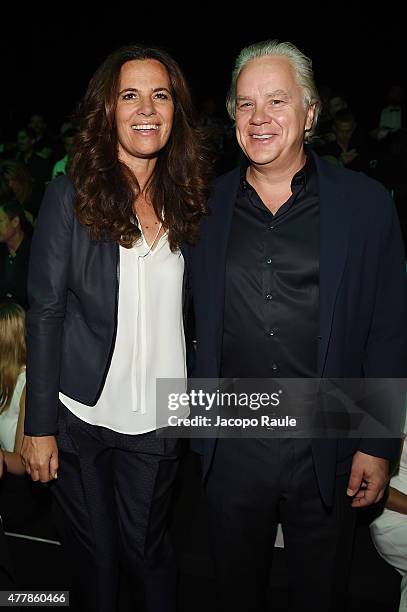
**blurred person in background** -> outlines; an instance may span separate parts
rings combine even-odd
[[[23,437],[23,431],[25,404],[25,366],[26,356],[25,333],[25,311],[17,304],[10,301],[0,303],[0,476],[2,491],[2,502],[5,494],[3,479],[6,473],[21,476],[25,474],[25,470],[20,453]],[[0,588],[5,589],[15,588],[15,574],[8,551],[7,543],[3,529],[2,518],[0,515]]]
[[[57,161],[54,166],[52,172],[52,178],[55,178],[56,176],[68,174],[69,165],[73,151],[74,139],[75,139],[76,131],[72,128],[65,131],[62,137],[65,154],[64,157]]]
[[[6,160],[0,163],[0,167],[2,175],[7,183],[9,188],[14,196],[24,209],[28,221],[33,225],[35,220],[38,215],[43,193],[43,189],[39,189],[36,184],[25,165],[17,161],[11,160]]]
[[[31,243],[31,234],[30,227],[27,222],[24,211],[20,203],[16,200],[12,200],[0,201],[0,300],[10,299],[15,301],[25,309],[28,309],[27,288],[27,283],[29,259]]]
[[[23,432],[25,409],[26,361],[25,324],[25,312],[22,307],[12,301],[0,302],[0,448],[0,478],[3,474],[4,470],[15,475],[25,475],[25,469],[20,454],[23,438]]]
[[[25,165],[28,171],[35,181],[37,188],[43,191],[47,182],[51,179],[51,165],[49,161],[36,153],[35,148],[35,133],[29,128],[25,128],[18,131],[17,136],[17,155],[15,159]]]
[[[390,481],[385,507],[381,515],[372,522],[370,529],[373,542],[380,555],[402,575],[399,612],[407,612],[407,440],[405,436],[399,463]],[[407,422],[404,433],[407,433]]]
[[[44,116],[38,113],[31,115],[28,126],[35,134],[34,148],[36,153],[41,157],[48,160],[52,158],[54,151],[54,146],[51,137],[48,132]]]

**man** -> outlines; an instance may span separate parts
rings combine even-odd
[[[48,132],[44,116],[40,114],[32,114],[28,125],[30,130],[35,133],[35,152],[41,157],[47,160],[52,159],[54,146],[53,145],[52,139]]]
[[[333,122],[333,128],[335,140],[319,148],[318,151],[319,155],[332,162],[356,171],[367,171],[369,168],[369,157],[365,139],[363,133],[357,125],[356,121],[352,112],[348,109],[339,110]]]
[[[319,103],[310,61],[293,44],[270,41],[243,49],[236,62],[228,100],[228,111],[236,123],[236,137],[249,162],[246,168],[233,171],[216,180],[210,201],[211,215],[205,219],[199,244],[192,253],[192,290],[195,309],[197,346],[195,378],[310,378],[404,377],[406,373],[406,299],[403,249],[395,211],[386,189],[362,175],[323,162],[303,146],[315,126]],[[398,455],[399,440],[255,439],[205,439],[201,445],[216,568],[220,589],[221,610],[264,611],[276,525],[282,522],[290,579],[290,610],[329,611],[337,566],[339,542],[344,540],[343,525],[353,525],[354,509],[380,501],[388,479],[388,463]]]
[[[27,283],[28,267],[31,239],[29,235],[24,231],[23,227],[25,223],[24,211],[19,203],[15,200],[11,200],[0,204],[0,299],[12,299],[18,303],[24,308],[28,309],[27,292]]]
[[[76,133],[74,129],[67,129],[64,133],[62,138],[65,154],[62,158],[57,161],[54,166],[52,172],[52,178],[61,175],[67,175],[70,161],[73,154],[74,146],[74,142]]]
[[[19,131],[17,135],[17,147],[18,151],[16,159],[24,164],[30,174],[34,180],[37,189],[43,191],[47,182],[50,180],[52,167],[48,159],[46,159],[35,152],[35,133],[29,128],[24,128]]]

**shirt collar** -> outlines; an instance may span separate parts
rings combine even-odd
[[[291,183],[292,192],[296,191],[303,186],[306,188],[315,172],[316,172],[315,165],[312,155],[307,147],[305,147],[306,159],[305,165],[293,176]],[[245,190],[253,187],[246,181],[246,172],[250,162],[245,158],[240,167],[240,187]]]

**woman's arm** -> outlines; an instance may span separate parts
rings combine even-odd
[[[59,177],[48,185],[41,206],[32,241],[28,277],[28,295],[30,307],[26,319],[27,353],[27,390],[25,424],[25,435],[38,437],[53,436],[57,430],[58,401],[62,347],[62,338],[66,309],[67,290],[72,248],[72,230],[74,214],[73,204],[74,194],[73,188],[67,177]]]
[[[63,328],[66,312],[66,304],[72,245],[72,234],[74,219],[74,188],[67,177],[59,177],[51,182],[47,187],[35,228],[31,249],[28,279],[28,294],[30,307],[26,318],[27,352],[27,386],[26,409],[24,429],[25,435],[21,449],[21,454],[25,463],[27,473],[35,480],[46,482],[56,477],[58,466],[58,451],[55,436],[57,429],[58,405]]]
[[[19,409],[19,414],[16,431],[15,441],[14,452],[20,454],[24,435],[24,424],[25,412],[26,390],[26,385],[25,385],[20,398]]]
[[[395,511],[402,514],[407,515],[407,495],[396,489],[392,487],[389,487],[389,493],[387,501],[385,506],[387,509]]]
[[[25,468],[23,464],[20,452],[23,438],[23,429],[25,410],[25,403],[26,389],[25,385],[20,400],[20,407],[18,421],[16,431],[15,444],[13,453],[2,449],[2,459],[8,472],[17,475],[25,475]]]
[[[21,454],[14,452],[10,452],[3,450],[4,461],[7,471],[8,472],[15,475],[24,475],[26,472],[25,468],[22,462]]]

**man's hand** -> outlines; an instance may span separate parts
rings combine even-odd
[[[22,460],[25,465],[26,471],[31,477],[33,481],[49,482],[57,477],[58,463],[58,450],[55,436],[24,436],[21,452]]]
[[[340,157],[344,165],[346,165],[350,163],[359,155],[356,149],[350,149],[352,150],[342,152]]]
[[[351,474],[349,479],[347,492],[348,496],[354,497],[351,507],[365,507],[377,502],[382,498],[389,479],[388,469],[389,467],[389,460],[369,455],[358,450],[354,455],[352,465]]]

